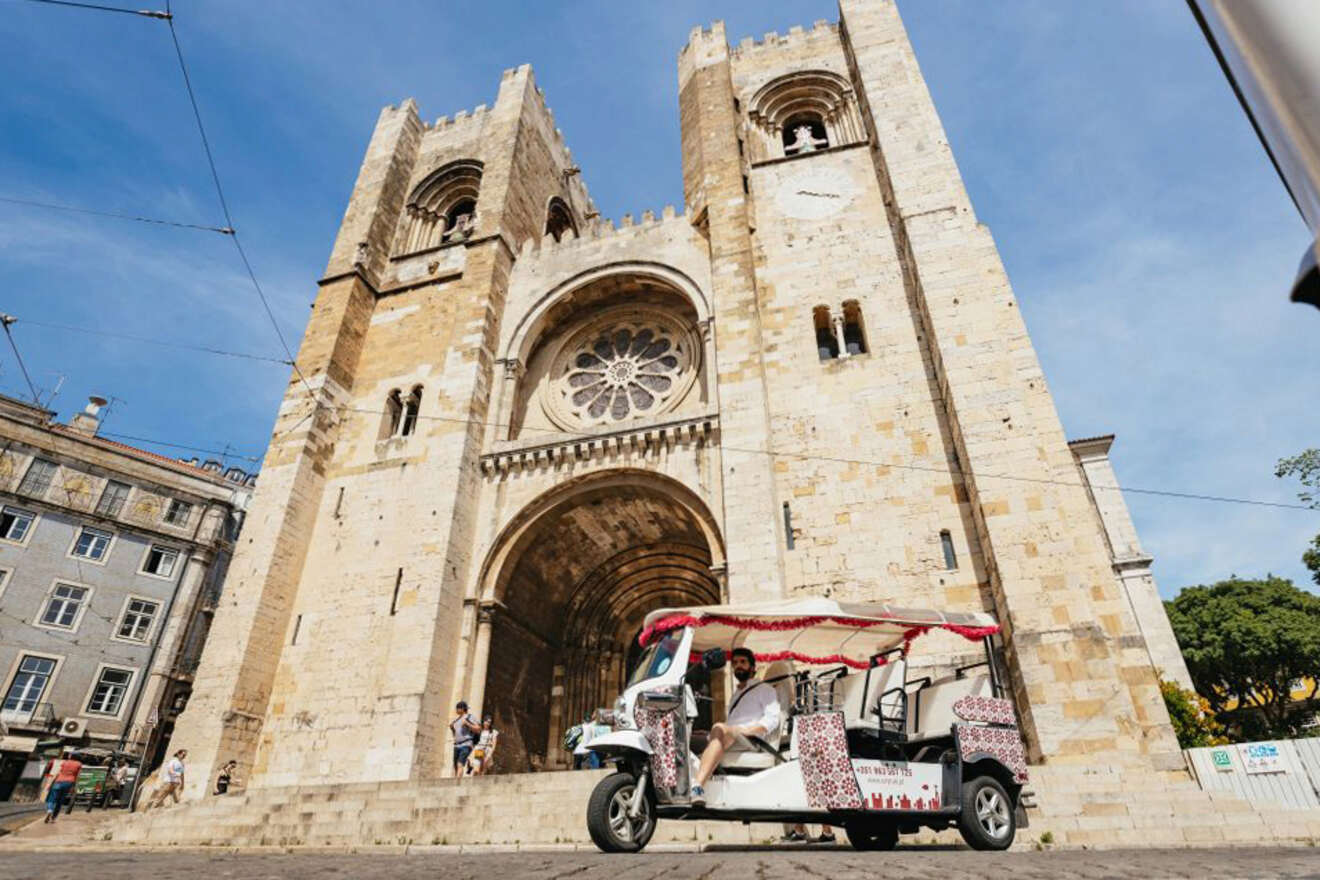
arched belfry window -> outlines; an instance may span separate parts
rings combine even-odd
[[[398,252],[411,253],[467,239],[475,231],[476,209],[482,173],[482,164],[474,160],[462,160],[446,165],[429,176],[417,186],[407,203]]]
[[[562,199],[556,197],[551,199],[547,211],[545,233],[553,237],[555,241],[560,241],[564,233],[571,230],[576,236],[577,230],[572,214],[567,205]]]
[[[405,398],[400,389],[391,390],[386,398],[380,434],[380,440],[396,437],[410,436],[415,433],[420,415],[420,409],[423,393],[423,386],[418,385],[413,387],[410,393]]]
[[[823,362],[839,358],[846,358],[865,354],[869,351],[861,309],[857,300],[843,301],[840,312],[832,313],[829,305],[818,305],[813,310],[813,323],[819,360]]]
[[[794,156],[865,140],[865,134],[853,89],[847,79],[830,71],[817,70],[792,73],[775,79],[760,88],[748,104],[748,115],[753,128],[761,134],[752,159],[758,161],[784,156]]]

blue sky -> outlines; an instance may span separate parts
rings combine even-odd
[[[1293,489],[1271,475],[1275,459],[1320,442],[1314,399],[1320,314],[1285,300],[1307,234],[1181,0],[1004,0],[906,0],[901,9],[979,216],[996,237],[1070,437],[1117,433],[1113,454],[1120,479],[1129,486],[1290,501]],[[692,25],[724,19],[731,41],[838,16],[830,0],[647,3],[266,2],[178,0],[176,21],[235,221],[285,334],[296,345],[379,106],[413,95],[428,119],[492,101],[502,69],[530,61],[603,214],[614,217],[682,202],[675,59]],[[26,318],[279,356],[279,346],[229,241],[217,235],[0,204],[0,308],[21,318],[14,330],[36,383],[48,391],[65,378],[54,407],[65,417],[93,393],[117,398],[106,431],[260,456],[288,373],[278,365],[196,354],[22,324]],[[223,226],[164,24],[147,19],[0,0],[0,195]],[[1320,526],[1320,514],[1130,495],[1129,504],[1166,596],[1187,584],[1270,571],[1305,582],[1300,550]],[[0,391],[27,393],[8,349],[0,350]]]

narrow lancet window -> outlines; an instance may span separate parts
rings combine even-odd
[[[399,434],[403,436],[409,436],[415,432],[419,416],[423,387],[419,385],[414,387],[403,405],[403,411]]]
[[[394,389],[387,396],[381,434],[381,440],[397,435],[402,420],[403,412],[403,404],[400,390]]]
[[[940,533],[940,537],[946,570],[957,570],[957,562],[956,555],[950,531],[943,529]]]
[[[867,353],[868,349],[865,337],[864,324],[858,303],[854,299],[843,303],[843,337],[844,349],[849,356]]]
[[[813,319],[819,360],[823,362],[829,360],[837,358],[840,351],[838,339],[835,333],[828,306],[817,306],[813,311]]]

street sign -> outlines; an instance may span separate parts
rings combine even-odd
[[[1273,742],[1259,742],[1238,745],[1239,755],[1242,760],[1248,774],[1273,773],[1287,772],[1283,763],[1278,745]]]

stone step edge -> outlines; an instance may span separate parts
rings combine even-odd
[[[229,845],[213,846],[191,845],[142,845],[122,842],[118,844],[97,842],[85,844],[53,841],[46,845],[36,843],[0,842],[0,854],[23,852],[123,852],[127,849],[142,853],[199,853],[239,855],[324,853],[329,854],[455,855],[464,854],[597,852],[597,848],[591,843],[533,844],[363,845]],[[649,853],[685,853],[751,851],[759,852],[786,851],[852,850],[846,843],[830,846],[693,843],[652,843],[645,850]],[[1264,847],[1308,848],[1315,846],[1314,839],[1290,838],[1268,838],[1249,842],[1220,840],[1169,842],[1159,844],[1162,849],[1250,849]],[[1014,851],[1140,850],[1144,848],[1128,842],[1118,842],[1113,845],[1082,843],[1077,844],[1057,843],[1041,845],[1027,834],[1022,834],[1012,847]],[[900,848],[915,851],[926,849],[948,850],[946,844],[906,844],[900,839]]]

